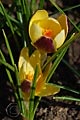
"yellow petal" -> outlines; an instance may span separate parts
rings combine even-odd
[[[21,51],[18,63],[18,65],[19,71],[22,66],[25,61],[26,63],[26,59],[28,62],[29,57],[28,52],[28,50],[25,46]]]
[[[48,18],[48,12],[45,10],[40,10],[36,11],[36,12],[32,17],[30,21],[29,27],[31,27],[31,25],[33,22],[34,21],[40,20]]]
[[[38,27],[38,24],[34,23],[33,23],[30,28],[29,30],[29,34],[31,39],[33,43],[37,41],[35,40],[38,40],[42,35],[42,30],[39,25]]]
[[[44,86],[46,81],[46,79],[48,75],[48,73],[51,67],[51,63],[49,63],[43,71],[43,74],[41,70],[41,72],[38,73],[40,73],[37,81],[36,90],[36,94],[40,93],[40,92]]]
[[[67,16],[63,14],[59,16],[58,19],[58,20],[61,25],[62,29],[66,30],[65,31],[65,34],[67,37],[68,29]]]
[[[19,70],[20,81],[22,82],[24,79],[27,79],[31,81],[33,77],[34,73],[34,69],[31,64],[30,61],[28,53],[28,49],[26,47],[22,49],[20,55],[18,64]]]
[[[32,81],[34,73],[34,69],[33,68],[29,62],[25,61],[19,71],[20,82],[22,83],[24,80],[29,79],[27,80]]]
[[[36,90],[35,94],[41,93],[40,92],[42,89],[45,83],[45,81],[43,79],[43,74],[40,74],[38,78],[36,86]]]
[[[19,71],[19,75],[20,83],[21,83],[25,80],[26,76],[25,72],[26,74],[25,68],[25,64],[23,64],[20,69]]]
[[[63,30],[54,38],[53,42],[54,40],[56,44],[56,48],[58,48],[64,43],[65,39],[65,31]]]
[[[51,63],[49,63],[43,72],[42,74],[41,72],[37,81],[36,90],[36,94],[39,94],[43,88],[45,84],[47,76],[48,76],[48,73],[50,69],[51,65]]]
[[[35,50],[30,57],[30,62],[34,69],[35,69],[36,65],[37,64],[41,64],[40,61],[41,63],[40,58],[41,60],[41,55],[39,51],[37,50]]]
[[[60,88],[54,85],[49,83],[45,83],[44,87],[43,88],[40,92],[41,93],[36,94],[36,96],[46,96],[53,95],[59,92],[60,90]]]
[[[40,27],[43,27],[41,28],[45,31],[46,30],[51,30],[52,31],[52,35],[50,36],[54,37],[61,31],[61,27],[60,24],[56,19],[52,18],[47,18],[49,19],[45,19],[38,22],[40,23],[38,23]],[[44,36],[44,33],[43,34]]]

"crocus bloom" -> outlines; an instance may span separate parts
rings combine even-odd
[[[40,50],[50,53],[51,53],[57,50],[64,42],[68,32],[67,18],[66,15],[62,14],[56,19],[48,16],[48,12],[45,10],[38,10],[32,17],[29,24],[29,35],[31,39],[33,45]]]
[[[51,65],[52,64],[48,64],[44,71],[43,72],[42,74],[41,66],[42,62],[41,64],[42,60],[41,62],[42,58],[40,57],[42,57],[39,51],[37,50],[34,51],[31,56],[29,56],[28,51],[28,49],[26,47],[22,49],[19,59],[18,65],[19,69],[19,73],[21,85],[21,88],[26,99],[29,98],[30,94],[30,93],[32,82],[34,75],[36,65],[38,65],[39,70],[39,74],[37,79],[36,81],[35,96],[44,96],[53,95],[59,92],[60,89],[54,85],[49,83],[46,83],[46,79]]]

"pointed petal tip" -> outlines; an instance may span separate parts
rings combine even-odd
[[[62,30],[61,31],[54,39],[54,40],[56,44],[56,47],[58,50],[59,46],[60,48],[63,43],[64,43],[65,39],[65,32],[66,31]]]
[[[50,83],[45,83],[45,84],[41,92],[37,94],[39,95],[36,96],[47,96],[54,95],[60,92],[60,88],[55,85],[54,85]]]
[[[65,35],[67,36],[68,32],[68,19],[66,15],[65,14],[61,14],[58,18],[59,23],[61,24],[62,29],[66,30],[65,31]]]

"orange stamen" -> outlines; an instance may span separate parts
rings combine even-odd
[[[51,37],[52,37],[52,30],[51,29],[48,29],[44,30],[44,34],[43,32],[44,36]]]
[[[26,79],[28,79],[30,81],[34,80],[33,79],[33,75],[32,74],[28,74],[27,76],[26,74]]]

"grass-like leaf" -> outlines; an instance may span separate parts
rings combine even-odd
[[[6,68],[5,67],[6,71],[6,72],[8,76],[10,83],[12,83],[14,86],[13,80],[11,76],[10,71]],[[6,63],[6,60],[1,50],[0,49],[0,54],[3,61]]]
[[[21,16],[21,34],[23,35],[21,35],[24,46],[29,46],[30,42],[29,43],[29,38],[27,32],[28,34],[28,23],[31,16],[30,9],[29,1],[27,0],[19,0],[20,3],[21,13],[19,13]],[[18,4],[18,3],[17,2],[17,4]]]
[[[13,87],[14,87],[14,83],[11,75],[10,70],[13,70],[11,69],[9,70],[6,66],[5,69],[8,76],[10,82]],[[0,53],[1,57],[5,64],[6,64],[6,60],[1,50],[0,49]],[[18,96],[16,92],[14,92],[16,99],[18,99]],[[10,64],[8,64],[8,68],[10,65],[10,69],[11,68]],[[15,72],[15,69],[14,70]]]
[[[23,17],[26,19],[23,21],[28,22],[30,15],[29,2],[28,0],[20,0],[21,4],[22,13],[22,17]]]
[[[15,63],[14,60],[10,46],[6,35],[4,29],[3,31],[2,29],[5,40],[6,45],[9,53],[12,64],[14,66]]]
[[[53,99],[58,100],[64,100],[73,101],[80,102],[80,98],[76,98],[68,96],[58,96],[60,97],[56,96],[54,97],[53,98]]]
[[[65,47],[57,57],[55,61],[54,61],[49,73],[47,79],[47,81],[48,83],[54,73],[59,64],[63,58],[65,54],[66,53],[68,48],[69,48],[69,44],[67,47]]]
[[[39,7],[39,9],[43,9],[44,4],[45,0],[40,0]]]
[[[72,89],[69,87],[62,85],[53,84],[56,86],[60,88],[61,89],[74,93],[79,95],[80,93],[80,91],[79,91]]]
[[[37,6],[36,0],[31,0],[30,5],[30,9],[32,11],[30,11],[32,15],[35,11]]]
[[[22,96],[22,92],[20,88],[20,83],[19,74],[16,64],[15,67],[15,73],[17,85],[16,91],[17,89],[18,98],[17,102],[21,113],[25,116],[26,116],[25,111],[25,107],[24,102],[22,98],[24,98]]]
[[[19,44],[16,37],[14,33],[15,33],[14,27],[13,26],[8,16],[7,12],[4,7],[1,1],[0,0],[0,4],[3,12],[6,19],[6,21],[11,30],[13,37],[18,48],[19,50],[19,47],[20,49]]]
[[[80,72],[79,72],[73,67],[64,59],[62,61],[73,73],[79,77],[80,77]]]
[[[80,4],[72,6],[71,6],[67,8],[63,9],[63,11],[69,11],[77,8],[80,7]]]
[[[5,9],[2,3],[1,2],[0,0],[0,4],[5,17],[11,30],[12,32],[13,35],[14,33],[14,29],[9,18]]]
[[[0,64],[2,64],[7,68],[14,72],[15,70],[15,68],[11,65],[8,63],[4,61],[0,58]]]

